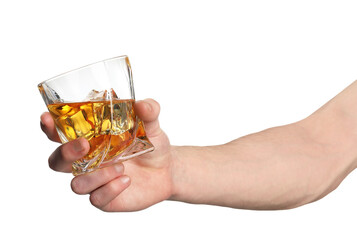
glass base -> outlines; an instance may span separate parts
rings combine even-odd
[[[150,152],[154,150],[154,146],[146,137],[142,138],[136,137],[132,144],[120,154],[114,158],[103,162],[104,159],[108,150],[106,149],[99,155],[92,159],[88,160],[84,160],[82,159],[77,161],[72,164],[72,174],[75,176],[91,172],[97,169],[109,166],[113,164],[127,160],[141,155],[145,153]]]

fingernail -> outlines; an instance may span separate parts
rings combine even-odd
[[[122,173],[124,168],[123,165],[124,164],[116,164],[115,163],[114,168],[117,173]]]
[[[76,152],[80,152],[84,150],[84,148],[82,144],[80,143],[82,142],[77,140],[73,142],[73,148]]]
[[[120,181],[124,184],[128,183],[130,179],[128,176],[122,176],[121,178],[120,176]]]

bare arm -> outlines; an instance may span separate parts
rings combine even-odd
[[[90,194],[90,200],[93,205],[104,211],[137,211],[167,199],[202,204],[209,204],[248,209],[285,209],[300,206],[319,199],[335,189],[346,176],[356,167],[357,157],[357,82],[354,83],[306,119],[288,125],[273,128],[242,137],[223,145],[204,147],[186,147],[171,146],[165,133],[161,130],[158,119],[160,108],[158,103],[150,99],[138,102],[136,106],[137,113],[145,123],[148,136],[156,147],[155,151],[127,161],[86,174],[75,177],[72,181],[72,190],[78,194]],[[56,171],[69,172],[73,161],[84,156],[89,148],[85,139],[78,139],[59,146],[49,158],[49,166]],[[45,113],[41,117],[41,128],[52,141],[59,141],[53,122],[49,114]]]
[[[319,199],[335,189],[346,176],[356,167],[357,147],[357,111],[355,105],[357,101],[357,81],[350,86],[312,115],[301,121],[284,126],[268,129],[264,131],[242,137],[229,143],[223,145],[207,147],[173,147],[173,174],[174,189],[171,199],[193,203],[212,204],[237,208],[256,209],[283,209],[296,207]]]

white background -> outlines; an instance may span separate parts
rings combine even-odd
[[[351,83],[357,78],[357,14],[355,1],[282,1],[223,1],[156,1],[66,1],[24,1],[0,1],[0,20],[1,138],[0,211],[0,239],[356,239],[357,190],[357,176],[354,172],[332,193],[320,201],[289,211],[247,211],[214,206],[193,205],[176,202],[163,202],[143,211],[131,213],[104,213],[91,206],[87,196],[78,196],[70,190],[71,175],[53,172],[47,167],[47,158],[58,145],[47,140],[39,126],[39,116],[46,109],[36,86],[41,81],[71,69],[106,58],[127,54],[131,60],[137,100],[150,97],[160,102],[162,109],[160,117],[161,125],[174,145],[203,145],[220,144],[259,130],[296,121],[309,115]]]

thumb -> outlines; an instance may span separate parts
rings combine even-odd
[[[136,102],[135,105],[135,110],[137,115],[143,122],[145,127],[146,133],[149,138],[154,137],[160,134],[161,133],[161,129],[160,129],[158,117],[160,112],[160,106],[158,102],[152,99],[144,99],[146,100],[141,100]]]

